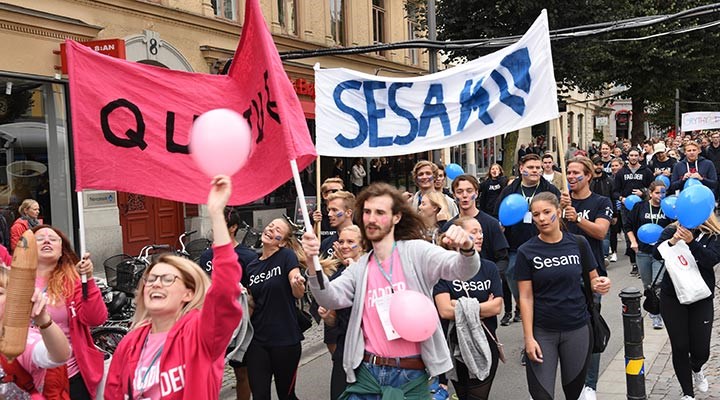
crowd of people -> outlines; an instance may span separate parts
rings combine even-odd
[[[684,400],[709,389],[702,367],[709,358],[713,297],[687,304],[680,301],[657,244],[686,242],[708,289],[715,289],[714,265],[720,262],[720,226],[714,214],[698,227],[689,230],[665,215],[660,203],[667,194],[683,191],[686,180],[695,178],[716,193],[720,151],[720,133],[712,133],[704,147],[702,137],[645,141],[639,149],[624,141],[618,144],[604,142],[585,151],[572,145],[565,157],[566,175],[559,173],[555,154],[522,150],[517,177],[507,177],[501,165],[492,164],[480,181],[472,174],[456,175],[448,188],[443,167],[425,159],[414,166],[412,176],[417,192],[403,192],[386,183],[364,184],[366,173],[361,162],[354,162],[350,190],[339,177],[330,177],[321,186],[322,202],[312,216],[321,234],[305,233],[299,241],[293,225],[283,217],[273,220],[262,230],[262,253],[256,254],[234,238],[241,223],[238,213],[226,205],[232,190],[228,176],[213,178],[207,204],[214,235],[213,247],[197,263],[172,255],[163,255],[147,267],[138,286],[132,330],[120,342],[105,378],[105,399],[218,398],[225,362],[235,371],[237,399],[270,400],[273,386],[278,399],[297,399],[294,386],[306,328],[298,301],[309,291],[314,299],[311,309],[324,326],[324,341],[333,361],[328,373],[332,399],[447,399],[451,386],[459,399],[488,399],[500,362],[505,362],[501,327],[520,322],[524,339],[523,359],[529,396],[536,400],[555,398],[555,382],[558,370],[565,399],[595,399],[601,353],[594,352],[590,312],[612,288],[607,266],[617,261],[618,236],[623,237],[632,266],[629,273],[640,277],[644,288],[660,284],[660,310],[650,316],[654,328],[667,330],[673,352],[672,359]],[[51,399],[96,399],[103,373],[104,355],[91,344],[90,329],[105,322],[107,314],[99,288],[90,279],[84,294],[80,276],[93,274],[89,253],[78,257],[64,233],[38,221],[37,203],[30,200],[20,205],[20,217],[13,226],[11,248],[26,252],[25,234],[33,231],[38,253],[36,288],[28,346],[15,364],[0,356],[4,373],[17,379],[0,384],[0,394],[24,393]],[[417,342],[400,335],[391,323],[391,298],[395,293],[411,289],[433,300],[440,321],[426,339]],[[504,198],[523,196],[529,207],[519,223],[503,225],[498,218]],[[650,222],[665,228],[658,243],[643,243],[639,228]],[[7,268],[0,268],[0,317],[4,308]],[[637,194],[643,201],[628,208],[625,198]],[[383,160],[372,163],[371,176],[382,169]],[[312,267],[314,256],[320,257],[322,272]]]

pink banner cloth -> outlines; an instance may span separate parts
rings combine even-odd
[[[253,146],[249,161],[232,178],[235,189],[230,200],[231,205],[245,204],[257,200],[292,178],[289,160],[296,159],[301,171],[316,159],[316,154],[300,103],[285,72],[257,0],[249,0],[240,41],[228,75],[214,75],[170,70],[109,57],[72,41],[67,42],[74,155],[77,191],[84,189],[117,190],[184,202],[201,204],[206,202],[210,179],[201,172],[188,153],[189,133],[194,117],[212,109],[227,108],[237,111],[246,118],[252,128]]]

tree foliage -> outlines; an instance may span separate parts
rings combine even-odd
[[[627,87],[622,97],[631,97],[633,101],[633,139],[641,137],[644,118],[662,127],[673,125],[675,88],[680,89],[683,99],[720,101],[719,71],[715,66],[714,58],[720,43],[720,29],[715,27],[682,34],[662,36],[640,40],[614,41],[620,39],[639,38],[717,20],[717,13],[691,19],[675,20],[648,27],[578,38],[551,41],[555,74],[559,87],[575,88],[585,92],[606,92],[611,87]],[[596,23],[662,14],[672,14],[711,2],[705,1],[617,0],[585,0],[573,2],[562,1],[508,0],[501,2],[486,0],[438,0],[438,37],[442,40],[452,40],[476,38],[489,38],[523,34],[538,16],[544,7],[547,11],[551,30],[589,25]],[[495,49],[473,49],[448,52],[450,60],[468,60],[491,52]],[[683,112],[691,108],[687,103],[683,103]]]

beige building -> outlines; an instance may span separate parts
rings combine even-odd
[[[123,252],[134,255],[142,245],[154,243],[177,245],[177,236],[185,230],[198,229],[201,235],[208,235],[208,227],[204,225],[202,207],[113,191],[85,191],[82,195],[84,207],[80,208],[73,189],[72,123],[69,119],[67,76],[62,73],[61,43],[67,39],[89,43],[98,51],[129,60],[179,70],[213,74],[220,73],[237,46],[242,30],[245,0],[1,0],[0,6],[0,67],[0,168],[6,172],[0,174],[0,210],[8,225],[17,217],[16,206],[25,197],[37,198],[41,205],[41,216],[73,237],[78,238],[80,217],[84,217],[86,243],[99,270],[105,258]],[[417,36],[417,24],[407,18],[403,1],[377,0],[260,0],[264,15],[279,51],[312,50],[404,41]],[[314,91],[312,66],[318,61],[322,67],[343,67],[378,75],[414,75],[427,73],[427,56],[420,50],[389,50],[371,54],[326,56],[285,61],[285,69],[300,99],[312,133],[314,126]],[[265,224],[268,218],[294,209],[295,191],[282,187],[271,195],[241,209],[243,219],[257,226]],[[121,84],[123,77],[107,76]],[[304,177],[311,186],[314,179],[308,174]]]

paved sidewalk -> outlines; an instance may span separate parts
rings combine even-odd
[[[644,320],[644,339],[643,346],[645,358],[646,392],[648,400],[679,400],[682,396],[680,386],[673,369],[670,343],[665,329],[655,331],[648,316]],[[720,320],[718,316],[720,312],[720,292],[715,289],[715,313],[709,361],[705,364],[704,372],[709,382],[709,389],[707,393],[701,393],[695,390],[695,399],[700,400],[720,400]],[[625,374],[624,349],[621,349],[615,356],[606,370],[602,373],[598,382],[597,398],[601,400],[627,400]],[[623,335],[622,331],[613,333]]]

